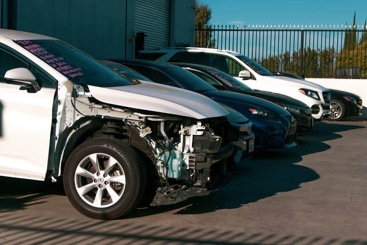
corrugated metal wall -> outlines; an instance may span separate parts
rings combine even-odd
[[[161,47],[165,47],[169,46],[170,14],[170,0],[136,0],[135,7],[135,33],[144,32],[146,36],[145,35],[144,49],[152,49]]]
[[[15,12],[16,26],[11,27],[15,29],[39,33],[59,38],[100,59],[109,58],[117,58],[125,56],[126,27],[127,17],[126,0],[111,0],[107,1],[93,0],[39,0],[35,1],[23,0],[17,0]]]

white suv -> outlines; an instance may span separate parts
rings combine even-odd
[[[236,52],[216,49],[188,47],[189,48],[165,48],[153,50],[143,50],[139,52],[137,59],[142,59],[166,62],[180,62],[201,64],[214,67],[231,75],[255,90],[262,90],[286,95],[303,102],[311,108],[314,119],[319,120],[327,117],[330,113],[330,92],[328,89],[316,84],[306,81],[274,75],[269,71],[249,58]]]
[[[152,200],[157,205],[178,203],[191,196],[202,195],[217,187],[219,177],[229,178],[226,169],[238,147],[245,151],[248,147],[245,142],[240,142],[239,134],[247,130],[251,133],[251,125],[242,115],[232,116],[221,106],[207,97],[185,90],[152,83],[142,83],[136,80],[129,80],[96,60],[60,40],[45,36],[23,32],[0,29],[0,176],[4,176],[43,181],[49,179],[56,181],[62,176],[66,194],[75,208],[88,217],[103,219],[113,219],[126,214],[143,202],[148,205]]]

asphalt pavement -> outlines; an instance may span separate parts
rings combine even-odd
[[[183,244],[222,244],[226,245],[245,244],[367,244],[367,121],[355,121],[333,122],[317,122],[312,133],[298,136],[298,145],[293,148],[281,150],[267,150],[259,152],[251,159],[241,162],[238,166],[231,182],[208,196],[196,197],[175,205],[139,209],[123,219],[108,221],[94,220],[81,215],[71,206],[60,185],[52,185],[40,182],[4,178],[0,178],[0,244]]]

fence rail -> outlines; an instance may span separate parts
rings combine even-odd
[[[200,47],[209,47],[235,51],[245,55],[256,61],[271,71],[283,71],[293,73],[303,77],[326,78],[367,78],[367,26],[348,26],[346,25],[336,26],[258,26],[206,26],[202,28],[197,27],[195,30],[195,46]]]

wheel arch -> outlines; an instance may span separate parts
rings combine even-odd
[[[139,136],[139,132],[135,129],[126,124],[120,120],[109,119],[105,119],[94,117],[86,117],[77,121],[73,126],[68,128],[60,135],[56,149],[54,165],[51,175],[56,178],[61,176],[66,162],[70,155],[77,146],[86,141],[98,137],[109,137],[127,141],[126,143],[145,155],[145,160],[150,160],[153,164],[154,157],[148,144],[147,141]]]

